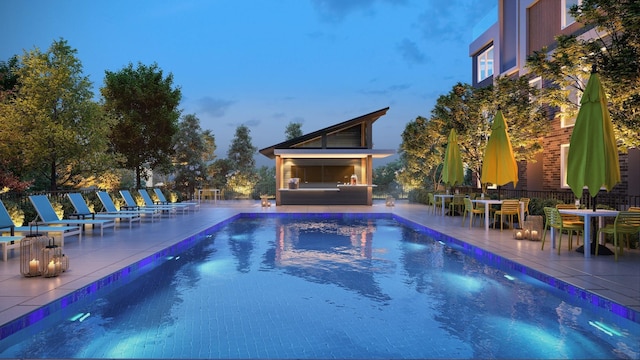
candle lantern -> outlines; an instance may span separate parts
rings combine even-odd
[[[527,217],[527,221],[530,231],[530,236],[529,240],[534,241],[540,241],[541,237],[544,227],[544,220],[542,216],[538,215],[531,215]]]
[[[391,196],[387,196],[386,201],[386,205],[387,207],[391,207],[395,206],[395,198]]]
[[[42,250],[41,266],[42,272],[43,277],[54,277],[59,275],[63,270],[63,259],[62,248],[56,245],[53,238],[51,238],[46,246]],[[68,259],[67,262],[68,265]]]
[[[41,257],[42,249],[47,245],[48,237],[41,234],[38,234],[36,229],[36,232],[25,236],[20,242],[20,272],[23,276],[28,277],[40,276],[42,273],[41,263],[42,261]]]
[[[69,258],[63,253],[61,257],[61,271],[64,272],[68,270],[69,268]]]
[[[271,202],[269,200],[269,196],[267,195],[262,195],[260,196],[261,200],[261,205],[264,209],[264,207],[269,207],[271,206]]]

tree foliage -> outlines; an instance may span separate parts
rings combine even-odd
[[[452,128],[456,129],[463,164],[480,179],[482,163],[487,142],[491,132],[491,123],[497,109],[501,108],[508,123],[510,136],[516,160],[533,160],[535,155],[542,150],[541,138],[548,132],[550,127],[546,117],[546,113],[537,89],[531,86],[526,78],[515,79],[504,77],[497,77],[493,84],[485,88],[475,88],[468,84],[457,83],[448,94],[440,96],[437,100],[429,120],[420,117],[407,125],[402,135],[401,158],[405,166],[398,177],[405,184],[409,184],[412,179],[422,179],[423,185],[428,188],[438,188],[441,177],[441,171],[449,133]]]
[[[115,150],[125,156],[124,167],[135,171],[136,177],[136,186],[140,188],[142,179],[146,176],[144,170],[145,166],[162,171],[170,172],[173,152],[172,139],[177,130],[177,125],[180,114],[178,108],[181,98],[181,88],[173,86],[173,75],[169,74],[165,77],[162,70],[155,63],[149,66],[139,63],[136,68],[131,64],[117,72],[106,71],[105,84],[101,91],[105,101],[104,106],[108,113],[118,121],[114,128],[110,139]]]
[[[301,127],[302,127],[302,124],[298,122],[290,122],[287,126],[285,130],[285,134],[286,140],[290,140],[299,137],[303,135]]]
[[[408,123],[405,128],[402,134],[402,141],[400,145],[400,158],[404,166],[398,174],[398,178],[400,182],[411,187],[435,187],[439,183],[440,175],[439,168],[442,162],[444,155],[444,145],[447,139],[441,135],[440,129],[442,124],[437,118],[429,120],[423,117],[418,117],[413,121]]]
[[[527,67],[535,74],[554,84],[544,88],[543,96],[564,116],[575,117],[580,104],[568,97],[568,89],[574,89],[580,96],[584,90],[589,74],[594,66],[598,71],[607,95],[611,117],[616,134],[619,151],[624,152],[631,148],[640,146],[640,63],[640,9],[637,1],[623,0],[583,0],[581,6],[572,8],[572,14],[576,20],[592,30],[596,37],[557,36],[554,51],[545,48],[535,52],[527,59]]]
[[[257,180],[255,169],[255,162],[254,155],[257,149],[252,143],[249,127],[241,125],[236,128],[235,134],[227,154],[227,158],[232,167],[232,171],[227,174],[227,185],[235,192],[244,197],[248,197],[252,192]]]
[[[47,183],[46,188],[54,191],[60,186],[75,186],[88,177],[97,176],[112,164],[113,157],[109,156],[107,138],[110,122],[103,114],[99,105],[92,101],[93,95],[89,79],[82,74],[82,66],[76,55],[77,51],[69,46],[63,39],[53,42],[47,52],[42,52],[37,48],[24,53],[20,58],[20,64],[14,70],[16,84],[11,96],[7,97],[0,103],[1,131],[0,143],[12,145],[0,148],[3,158],[12,160],[11,171],[22,178],[45,179]]]
[[[19,67],[19,59],[17,55],[13,55],[8,61],[0,61],[0,102],[8,96],[13,95],[17,87],[18,83],[18,76],[16,72]]]
[[[254,173],[255,163],[254,155],[257,149],[252,143],[252,141],[249,128],[245,125],[241,125],[236,128],[234,137],[227,153],[227,159],[231,162],[234,169],[245,173]]]
[[[173,144],[175,155],[174,161],[175,183],[175,188],[183,197],[187,197],[195,193],[195,188],[201,188],[207,181],[207,164],[215,159],[215,139],[209,131],[202,131],[199,120],[195,114],[189,114],[184,116],[178,126],[178,130],[173,138]]]

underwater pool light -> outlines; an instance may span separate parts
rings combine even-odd
[[[73,322],[76,321],[84,315],[84,313],[79,313],[75,315],[69,319],[69,320]]]
[[[512,276],[508,274],[505,274],[504,277],[509,280],[511,281],[515,280],[515,277]]]
[[[86,319],[92,314],[89,313],[87,313],[85,314],[77,320],[80,322],[82,322]]]
[[[589,325],[590,325],[610,336],[616,335],[617,336],[622,336],[622,334],[609,326],[598,321],[589,321]]]

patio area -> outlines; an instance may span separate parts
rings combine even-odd
[[[512,231],[485,230],[480,221],[470,230],[468,226],[468,218],[465,226],[461,226],[461,217],[431,215],[426,205],[397,202],[394,207],[386,207],[384,201],[377,201],[371,206],[275,206],[262,208],[259,201],[222,201],[203,203],[200,211],[167,217],[153,223],[146,221],[139,225],[119,227],[100,236],[99,232],[88,229],[79,243],[77,237],[71,237],[65,241],[64,253],[70,258],[70,270],[54,278],[26,278],[20,275],[19,251],[11,252],[7,262],[0,262],[0,327],[28,313],[61,297],[84,287],[122,268],[138,261],[234,215],[247,212],[312,213],[339,212],[362,213],[392,213],[462,241],[468,243],[542,273],[598,295],[640,313],[640,250],[626,250],[616,263],[613,256],[602,256],[585,259],[583,254],[567,250],[565,241],[559,256],[547,241],[544,252],[540,250],[540,242],[513,239]]]

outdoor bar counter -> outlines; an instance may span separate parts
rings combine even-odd
[[[302,187],[295,189],[284,188],[279,190],[280,200],[282,205],[371,205],[370,200],[370,196],[371,188],[377,185],[371,185],[361,184],[355,185],[341,184],[334,187]]]

